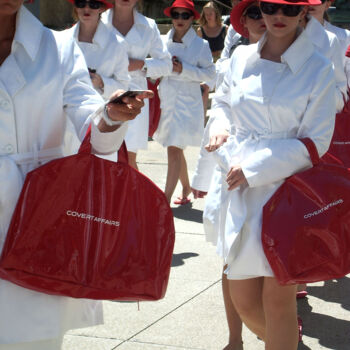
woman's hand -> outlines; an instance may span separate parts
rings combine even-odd
[[[123,122],[135,119],[138,114],[140,114],[141,110],[144,105],[144,98],[153,98],[154,94],[151,90],[147,90],[143,93],[134,98],[130,97],[124,97],[122,101],[124,103],[109,103],[106,108],[108,116],[111,120],[116,121],[121,121]],[[107,125],[103,119],[102,119],[98,126],[101,132],[110,132],[116,130],[120,126],[111,126]],[[109,98],[111,99],[115,98],[121,95],[125,90],[118,90]]]
[[[100,75],[96,73],[89,72],[92,83],[94,88],[97,90],[103,91],[104,87],[104,83]]]
[[[172,71],[180,74],[182,72],[183,66],[182,68],[182,64],[175,55],[174,57],[173,55],[172,60],[173,65],[173,69]]]
[[[227,175],[226,181],[228,185],[228,190],[233,190],[243,184],[248,185],[248,183],[246,179],[242,169],[240,165],[233,165]]]
[[[129,63],[128,70],[131,71],[141,70],[143,67],[145,63],[145,61],[143,60],[129,58]]]
[[[207,194],[207,192],[202,191],[195,189],[191,187],[192,192],[195,199],[200,198],[204,198]]]
[[[205,148],[208,152],[212,152],[216,150],[224,144],[227,140],[229,136],[229,132],[227,130],[223,130],[217,134],[212,136],[210,139],[209,143],[205,146]]]

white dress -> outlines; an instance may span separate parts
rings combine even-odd
[[[204,117],[203,104],[201,96],[200,82],[215,79],[215,68],[208,42],[197,35],[193,28],[190,28],[182,39],[182,43],[173,42],[174,29],[171,29],[167,35],[163,37],[165,43],[171,55],[178,57],[182,64],[183,68],[180,74],[173,72],[169,75],[164,77],[159,86],[159,95],[161,103],[161,115],[158,128],[153,137],[154,139],[165,147],[174,146],[183,149],[187,146],[200,146],[204,128]]]
[[[112,25],[113,15],[113,10],[109,10],[102,14],[101,20],[106,24],[113,34],[124,38],[127,44],[127,50],[129,58],[145,60],[147,68],[147,77],[157,78],[167,74],[172,70],[172,64],[170,55],[167,51],[165,46],[162,40],[157,26],[154,20],[146,17],[134,10],[134,24],[125,37]],[[128,131],[126,137],[126,144],[129,151],[136,152],[140,149],[147,149],[149,122],[149,104],[147,98],[140,114],[135,120],[129,122]],[[147,89],[146,73],[140,70],[129,72],[131,79],[129,89]]]
[[[80,22],[63,32],[68,38],[71,37],[75,40],[83,53],[86,63],[89,68],[96,69],[96,73],[100,75],[104,83],[104,89],[102,95],[106,101],[110,97],[112,93],[118,89],[127,90],[129,85],[130,77],[128,73],[128,66],[129,64],[127,50],[127,45],[122,38],[114,36],[104,23],[100,20],[92,43],[80,42],[78,38],[80,26]]]
[[[60,33],[55,33],[46,28],[22,6],[18,12],[16,30],[11,52],[0,67],[0,245],[0,252],[4,243],[9,223],[26,175],[31,170],[48,161],[62,156],[62,148],[67,119],[71,120],[81,139],[84,135],[91,121],[89,117],[104,101],[92,87],[83,55],[73,40],[64,39]],[[0,344],[11,344],[58,338],[69,329],[90,326],[103,322],[102,307],[100,302],[48,295],[29,290],[0,279]],[[96,125],[100,120],[95,120],[92,124],[92,143],[95,150],[102,153],[110,153],[120,148],[126,131],[126,125],[111,133],[100,133]]]
[[[243,279],[273,275],[262,248],[261,237],[262,207],[287,177],[310,166],[311,162],[306,147],[296,138],[309,137],[316,143],[319,154],[323,155],[328,149],[334,127],[335,107],[335,91],[334,72],[331,62],[316,51],[303,31],[281,57],[281,64],[260,58],[260,53],[266,39],[264,35],[258,44],[238,47],[233,54],[230,66],[223,83],[216,94],[217,103],[214,112],[213,128],[231,125],[231,135],[227,142],[214,153],[218,164],[209,190],[204,213],[204,226],[207,239],[216,245],[218,253],[228,265],[226,272],[229,279]],[[240,163],[249,186],[241,186],[233,191],[228,191],[225,179],[230,167]]]

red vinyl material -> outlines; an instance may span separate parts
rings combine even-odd
[[[332,157],[323,157],[319,159],[316,147],[311,139],[300,139],[307,147],[314,166],[307,170],[296,174],[287,179],[265,205],[263,210],[262,241],[264,251],[276,278],[281,285],[309,283],[342,277],[350,272],[350,170],[336,162],[329,163],[324,159],[332,159]]]
[[[10,225],[0,262],[0,277],[26,288],[45,293],[79,298],[125,300],[157,300],[165,296],[170,271],[175,235],[172,211],[162,191],[146,177],[128,165],[125,158],[126,149],[122,147],[118,157],[125,161],[111,162],[91,154],[89,138],[87,136],[78,154],[52,161],[30,172],[27,176]]]

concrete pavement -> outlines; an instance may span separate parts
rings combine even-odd
[[[139,311],[137,303],[104,301],[105,325],[81,329],[68,332],[64,339],[63,350],[70,350],[221,350],[227,343],[228,334],[221,291],[221,278],[222,260],[216,256],[214,247],[205,241],[201,221],[204,200],[196,200],[191,204],[181,207],[174,206],[173,210],[176,230],[176,241],[170,278],[167,293],[164,299],[157,302],[141,302]],[[304,330],[303,343],[300,343],[298,350],[314,350],[323,349],[350,350],[350,275],[342,279],[309,285],[309,297],[298,302],[299,312],[304,322]],[[141,152],[138,157],[140,170],[152,179],[160,188],[164,188],[167,167],[166,150],[154,142],[149,142],[149,150]],[[263,350],[265,345],[244,327],[243,334],[244,350]],[[198,148],[189,148],[185,151],[191,178],[197,160]]]

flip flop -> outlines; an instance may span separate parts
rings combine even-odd
[[[296,294],[296,298],[299,299],[305,298],[308,294],[309,293],[305,290],[301,291],[298,291]]]
[[[176,201],[175,199],[173,203],[179,205],[185,205],[191,202],[190,198],[186,197],[186,198],[177,197]]]

